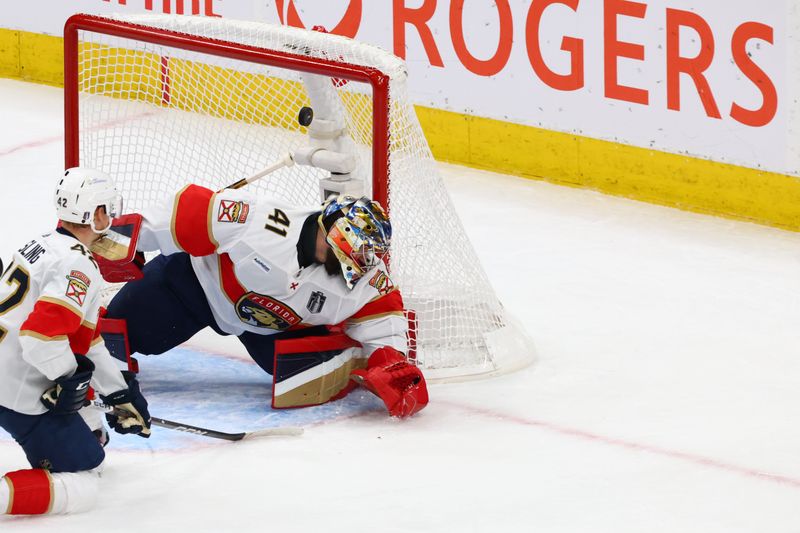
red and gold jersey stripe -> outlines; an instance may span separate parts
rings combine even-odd
[[[398,290],[393,290],[387,294],[379,297],[369,302],[347,320],[350,322],[362,322],[376,319],[388,316],[403,316],[403,302],[401,294]]]
[[[19,335],[33,337],[43,341],[55,341],[68,340],[72,351],[78,354],[86,354],[94,339],[98,337],[96,325],[82,319],[81,315],[68,304],[54,298],[42,297],[36,303],[33,310],[21,326]]]
[[[20,335],[30,334],[38,338],[53,339],[71,335],[78,331],[82,322],[82,315],[68,304],[54,298],[42,297],[36,303],[33,310],[20,327]]]
[[[219,273],[221,286],[224,293],[230,301],[234,304],[245,294],[246,290],[241,284],[236,276],[233,263],[228,254],[223,253],[218,256]]]
[[[211,190],[194,184],[187,186],[176,195],[172,216],[171,227],[173,239],[178,247],[193,256],[203,256],[212,254],[218,249],[218,244],[213,235],[211,224],[215,193]]]
[[[83,322],[77,331],[69,336],[70,346],[72,351],[77,354],[86,355],[91,345],[93,344],[97,329],[94,323]]]

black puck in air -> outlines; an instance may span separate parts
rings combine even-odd
[[[303,107],[299,112],[298,117],[298,121],[301,126],[308,127],[311,123],[313,119],[313,109],[310,107]]]

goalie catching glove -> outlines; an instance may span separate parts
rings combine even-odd
[[[428,393],[425,380],[419,368],[407,362],[402,353],[395,349],[388,347],[383,347],[373,352],[369,358],[366,369],[355,370],[351,372],[351,377],[381,398],[392,416],[407,417],[423,409],[428,404]]]
[[[42,404],[50,411],[55,414],[64,415],[78,412],[83,406],[88,404],[87,396],[92,375],[95,369],[94,363],[85,356],[75,355],[77,363],[77,368],[72,376],[63,376],[55,380],[55,386],[47,390],[41,397]]]
[[[121,371],[129,388],[121,390],[106,396],[100,395],[101,400],[107,405],[115,407],[113,411],[105,415],[110,427],[119,433],[124,434],[132,433],[148,439],[151,434],[151,419],[148,409],[148,404],[141,392],[134,373],[127,371]]]

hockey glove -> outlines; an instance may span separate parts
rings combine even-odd
[[[95,366],[89,358],[79,355],[75,355],[78,366],[73,375],[68,377],[64,376],[55,380],[55,386],[47,390],[41,397],[42,404],[53,413],[61,415],[75,413],[88,403],[87,396],[91,379]]]
[[[381,398],[392,416],[403,417],[408,417],[424,408],[428,402],[428,393],[425,380],[419,368],[408,363],[402,353],[390,347],[383,347],[373,352],[368,361],[367,368],[351,371],[351,377],[363,385],[369,390]]]
[[[107,423],[117,432],[123,434],[136,434],[147,439],[151,434],[151,419],[148,409],[148,404],[141,392],[134,373],[129,371],[121,371],[129,388],[121,390],[106,396],[100,395],[101,400],[106,404],[115,407],[114,411],[106,414]]]

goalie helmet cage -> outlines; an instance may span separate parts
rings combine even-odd
[[[357,161],[350,178],[366,183],[365,192],[388,207],[394,228],[390,266],[393,282],[401,288],[410,323],[410,355],[434,382],[513,371],[533,361],[533,342],[504,309],[490,285],[448,196],[408,95],[405,62],[382,49],[336,35],[262,23],[213,18],[166,15],[130,15],[106,17],[75,15],[65,25],[65,146],[67,167],[81,165],[109,172],[124,196],[126,211],[138,211],[170,196],[190,181],[216,190],[258,171],[297,148],[308,145],[308,130],[296,120],[301,107],[312,106],[315,119],[328,120],[346,134],[342,145]],[[300,206],[320,203],[319,183],[331,174],[318,168],[298,165],[276,171],[247,188]]]

